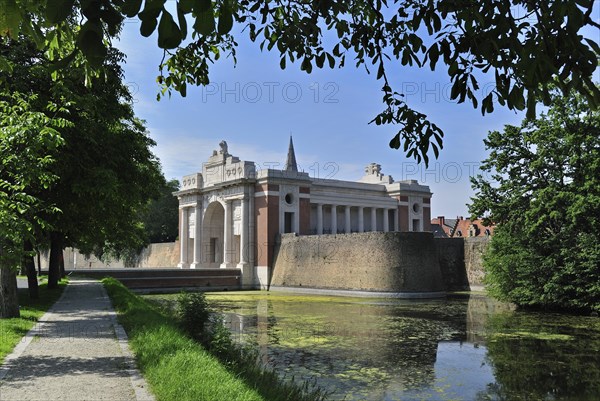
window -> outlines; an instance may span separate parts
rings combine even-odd
[[[293,195],[291,193],[287,193],[289,194],[286,194],[284,198],[286,203],[289,205],[291,205],[293,202]]]
[[[294,213],[292,212],[285,212],[284,215],[284,233],[291,233],[294,231],[293,228]]]
[[[420,205],[418,203],[414,203],[412,207],[412,208],[415,213],[418,213],[420,210]]]

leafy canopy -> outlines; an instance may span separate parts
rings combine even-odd
[[[178,180],[174,179],[162,184],[160,190],[160,195],[149,203],[148,207],[145,211],[142,219],[148,240],[152,243],[174,242],[177,238],[178,234],[179,216],[179,206],[178,199],[172,194],[179,190],[180,185]]]
[[[427,162],[431,150],[436,157],[442,147],[443,131],[424,114],[408,106],[402,94],[394,90],[392,80],[396,65],[445,69],[452,83],[451,98],[460,102],[469,102],[484,114],[493,112],[496,104],[514,110],[527,110],[528,117],[534,117],[536,104],[541,101],[548,106],[550,101],[549,84],[557,79],[564,94],[573,89],[583,95],[591,107],[596,108],[600,100],[600,91],[592,84],[592,76],[598,65],[599,44],[595,41],[600,25],[593,18],[595,0],[396,0],[347,1],[315,0],[302,2],[249,0],[178,0],[174,2],[163,0],[51,0],[32,2],[3,0],[0,15],[0,34],[14,38],[21,33],[33,38],[39,47],[46,50],[58,69],[69,63],[84,66],[88,75],[98,71],[107,55],[111,39],[118,36],[124,18],[136,18],[141,21],[140,34],[147,37],[157,31],[158,44],[165,52],[158,81],[162,86],[162,94],[176,90],[185,97],[187,86],[209,84],[209,66],[226,54],[235,57],[238,35],[246,34],[263,49],[279,53],[281,69],[296,61],[307,74],[316,68],[345,66],[348,57],[357,66],[373,69],[382,86],[384,110],[371,121],[377,124],[398,124],[399,130],[389,143],[392,148],[402,148],[408,155]],[[496,86],[490,93],[480,93],[480,81],[485,74],[493,77]],[[10,69],[10,64],[0,58],[0,69]],[[580,32],[587,27],[591,32],[586,38]]]
[[[27,159],[29,154],[43,154],[44,149],[37,149],[36,144],[46,138],[45,131],[32,124],[27,138],[21,144],[21,149],[12,148],[14,161],[12,165],[4,164],[6,172],[12,174],[27,165],[44,166],[54,179],[45,185],[37,185],[21,180],[24,190],[45,204],[56,206],[62,213],[41,213],[41,218],[50,224],[37,229],[41,234],[34,243],[46,241],[48,232],[60,233],[62,244],[58,247],[73,246],[85,253],[95,253],[98,257],[109,253],[117,256],[122,252],[142,248],[148,241],[141,217],[150,200],[157,196],[164,181],[158,160],[151,150],[155,143],[149,136],[143,121],[136,118],[131,103],[131,96],[125,84],[120,64],[123,60],[122,54],[111,48],[103,64],[105,75],[101,78],[92,78],[94,84],[90,87],[84,86],[84,71],[67,65],[63,70],[63,79],[55,81],[51,80],[52,64],[29,41],[23,39],[0,45],[0,54],[13,64],[12,71],[0,79],[0,87],[8,93],[16,91],[27,91],[35,101],[31,101],[30,108],[35,111],[34,115],[48,119],[50,115],[68,117],[70,124],[59,127],[62,146],[50,155],[55,162],[46,166]],[[61,109],[49,111],[42,106],[47,102],[63,105]],[[13,120],[7,122],[7,128],[20,132],[24,129]],[[25,220],[30,216],[21,216]]]
[[[484,260],[487,284],[493,295],[522,305],[600,311],[600,111],[590,109],[588,102],[577,93],[563,98],[556,90],[552,95],[553,105],[537,119],[524,121],[520,127],[506,126],[503,132],[491,132],[485,143],[491,154],[483,163],[482,169],[491,179],[479,175],[471,180],[476,193],[469,211],[474,215],[486,215],[488,219],[498,224]]]
[[[65,143],[59,131],[70,125],[68,120],[55,116],[49,117],[43,112],[32,110],[31,103],[38,101],[35,95],[30,96],[17,92],[9,92],[1,91],[0,96],[0,231],[3,235],[0,239],[0,265],[13,268],[19,266],[23,256],[23,241],[33,239],[35,226],[47,227],[49,223],[45,216],[60,213],[53,204],[45,202],[37,196],[39,188],[48,188],[58,179],[52,171],[52,167],[56,161],[56,153]],[[46,108],[51,116],[61,110],[55,104],[49,103]]]

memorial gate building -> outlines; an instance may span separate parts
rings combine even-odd
[[[181,190],[173,194],[179,199],[179,212],[180,268],[241,268],[243,287],[248,288],[265,288],[274,260],[276,242],[279,234],[292,233],[302,236],[347,234],[374,231],[429,231],[431,218],[431,192],[428,186],[418,184],[416,180],[394,181],[391,176],[382,174],[380,164],[372,163],[365,168],[365,175],[357,181],[350,181],[316,178],[298,170],[293,144],[290,138],[287,160],[284,170],[268,169],[257,170],[254,162],[241,160],[230,153],[224,140],[203,165],[201,172],[183,177]]]

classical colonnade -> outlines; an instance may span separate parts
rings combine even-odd
[[[232,197],[215,199],[210,202],[198,200],[180,206],[180,261],[178,268],[198,268],[209,264],[220,263],[221,268],[242,267],[253,262],[251,255],[253,251],[249,246],[254,243],[250,226],[254,227],[255,216],[250,212],[254,210],[254,197],[249,194],[245,194]],[[355,206],[319,203],[315,203],[310,206],[316,206],[316,235],[324,235],[324,206],[330,210],[329,233],[338,233],[338,208],[343,208],[344,223],[343,232],[348,233],[355,232],[376,231],[399,231],[398,207]],[[378,210],[382,211],[383,223],[378,226]],[[223,243],[211,243],[211,237],[217,237]],[[237,248],[234,235],[239,235],[239,251]],[[191,244],[193,249],[190,261],[188,248]],[[352,220],[353,215],[358,218],[353,227]],[[365,218],[370,220],[366,227]],[[220,223],[222,207],[222,225]],[[352,211],[353,207],[356,211],[356,216]],[[393,216],[390,223],[390,214]],[[207,202],[206,208],[203,202]]]
[[[207,263],[216,262],[207,260],[210,252],[217,252],[216,248],[211,250],[210,237],[203,240],[203,234],[210,234],[209,226],[215,222],[211,221],[204,221],[210,208],[223,208],[223,231],[222,252],[223,258],[220,267],[224,268],[235,267],[241,267],[250,263],[250,255],[252,251],[250,247],[251,240],[250,235],[250,211],[254,209],[252,197],[246,195],[211,201],[205,209],[200,200],[194,204],[180,205],[180,261],[178,268],[198,268]],[[239,258],[235,258],[234,227],[235,220],[239,220],[239,233],[240,239]],[[190,238],[190,221],[194,224],[193,238],[193,249],[192,262],[188,261]],[[239,200],[240,214],[239,219],[234,219],[235,202]],[[212,221],[214,210],[210,216]]]
[[[338,233],[338,227],[337,210],[338,206],[344,208],[344,233],[351,233],[352,224],[351,223],[351,207],[358,209],[358,225],[357,229],[360,233],[365,232],[364,221],[365,213],[364,209],[370,209],[370,231],[377,231],[377,210],[383,210],[383,232],[395,231],[399,231],[398,214],[398,207],[374,207],[341,205],[332,204],[316,203],[317,218],[316,219],[316,234],[319,235],[323,234],[323,206],[327,206],[331,208],[330,219],[330,229],[331,233]],[[389,214],[390,209],[393,211],[393,219],[392,224],[390,227]]]

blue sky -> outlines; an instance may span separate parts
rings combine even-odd
[[[240,36],[236,67],[231,59],[223,59],[211,67],[211,85],[204,88],[189,88],[186,99],[176,93],[157,102],[156,97],[159,90],[156,78],[162,53],[157,47],[155,36],[144,38],[139,35],[139,23],[130,19],[126,24],[118,47],[128,55],[125,70],[126,80],[134,96],[136,114],[146,121],[151,136],[157,143],[154,153],[160,158],[166,178],[178,178],[201,170],[201,165],[224,138],[228,143],[230,153],[263,166],[281,169],[285,161],[289,138],[292,133],[299,167],[314,177],[356,180],[363,176],[364,167],[373,161],[381,164],[383,173],[393,176],[395,180],[414,179],[430,187],[433,193],[432,216],[444,215],[450,217],[468,214],[466,204],[472,194],[469,177],[487,155],[482,141],[490,130],[501,130],[505,124],[519,124],[524,115],[501,109],[483,117],[479,111],[466,104],[458,104],[449,100],[450,82],[442,70],[432,73],[428,69],[406,68],[390,64],[388,71],[396,90],[404,90],[410,105],[429,116],[445,133],[444,147],[439,158],[431,161],[428,169],[405,157],[402,151],[390,149],[388,143],[396,131],[394,126],[377,126],[368,123],[383,107],[379,82],[362,68],[355,68],[349,59],[344,69],[314,69],[311,75],[301,72],[298,65],[289,64],[286,70],[280,70],[277,54],[260,51],[257,45]],[[482,80],[482,90],[486,90],[486,82]]]

